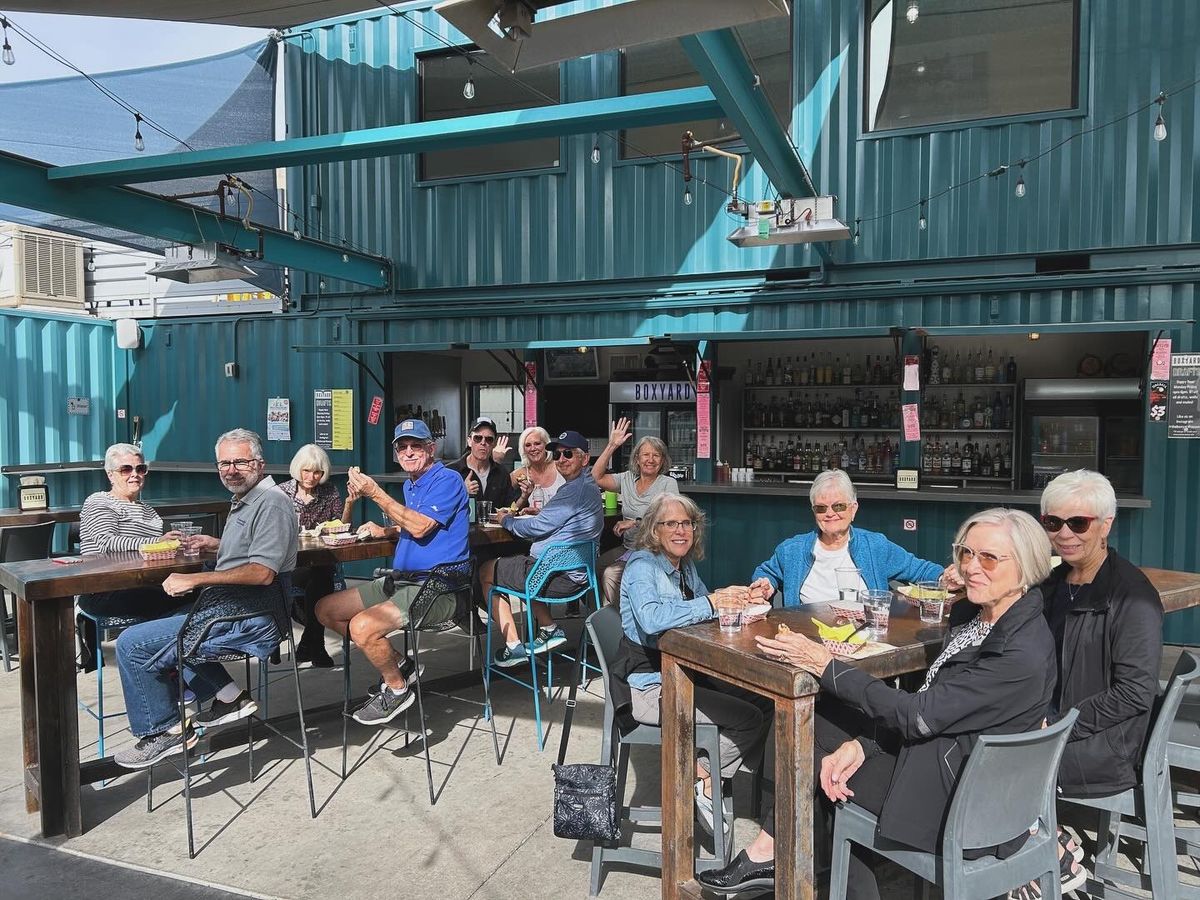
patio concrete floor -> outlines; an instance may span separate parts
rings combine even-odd
[[[474,686],[442,696],[425,694],[437,804],[430,806],[419,739],[404,746],[403,717],[383,729],[350,724],[352,775],[340,780],[341,715],[336,710],[310,715],[308,723],[318,817],[310,819],[302,758],[287,742],[256,729],[255,781],[248,780],[245,745],[210,755],[193,769],[193,805],[198,857],[188,860],[181,781],[166,765],[157,768],[153,811],[146,812],[146,775],[137,773],[82,789],[85,834],[71,840],[39,838],[37,817],[26,814],[21,785],[18,674],[0,676],[0,835],[63,851],[59,853],[6,842],[0,849],[30,871],[53,865],[53,887],[27,896],[96,893],[127,897],[129,870],[193,882],[195,892],[168,896],[207,898],[229,893],[272,898],[412,898],[416,900],[584,898],[588,892],[590,848],[553,836],[551,764],[556,760],[564,704],[561,697],[542,713],[549,732],[545,751],[536,752],[531,694],[505,682],[494,689],[503,764],[497,767],[489,726],[481,718],[482,687]],[[567,761],[595,761],[599,752],[603,699],[596,681],[579,697]],[[651,900],[661,895],[656,871],[609,866],[601,895],[609,900]],[[457,633],[431,637],[422,649],[426,681],[466,670],[467,644]],[[649,749],[633,753],[629,782],[636,802],[656,804],[660,788],[658,754]],[[301,670],[306,709],[341,704],[342,671]],[[733,846],[744,846],[758,829],[749,817],[748,776],[739,776],[735,789],[737,821]],[[294,710],[294,687],[274,666],[269,714],[274,718]],[[912,881],[898,870],[885,870],[881,882],[885,898],[911,897]],[[123,709],[112,648],[108,645],[105,692],[109,711]],[[81,712],[79,726],[84,759],[95,755],[96,722]],[[357,651],[351,668],[358,697],[376,678]],[[130,740],[123,716],[108,720],[108,753]],[[96,676],[78,676],[80,699],[95,701]],[[1198,883],[1195,864],[1183,858],[1186,881]],[[635,838],[639,846],[655,846],[657,835],[651,831]],[[160,889],[136,890],[138,895],[164,896]],[[581,626],[579,620],[566,623],[573,637]],[[0,879],[8,880],[8,864],[0,866]]]

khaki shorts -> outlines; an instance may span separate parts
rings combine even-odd
[[[409,610],[420,591],[422,584],[395,580],[395,592],[391,597],[387,597],[384,591],[384,577],[360,585],[357,589],[365,609],[390,601],[400,609],[404,623],[409,621]],[[423,625],[434,625],[444,623],[452,618],[456,609],[456,596],[452,594],[437,597],[423,620]]]

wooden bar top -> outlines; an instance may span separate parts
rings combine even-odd
[[[229,494],[221,497],[146,499],[145,502],[156,510],[160,516],[173,516],[185,513],[227,513],[230,506]],[[71,523],[79,520],[82,504],[72,506],[55,506],[45,510],[23,511],[17,508],[0,508],[0,527],[35,524],[51,521],[58,523]]]

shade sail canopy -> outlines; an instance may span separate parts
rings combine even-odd
[[[270,28],[285,28],[379,6],[368,0],[251,0],[11,0],[3,5],[8,12],[31,12],[189,22]]]

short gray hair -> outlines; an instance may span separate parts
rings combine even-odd
[[[144,462],[145,458],[143,451],[136,445],[128,443],[117,443],[108,447],[105,454],[104,463],[105,472],[112,472],[116,470],[117,466],[116,460],[118,456],[131,455],[136,456]]]
[[[1042,514],[1047,513],[1051,508],[1069,504],[1073,501],[1080,503],[1092,514],[1102,519],[1116,517],[1117,503],[1114,490],[1110,482],[1103,474],[1085,469],[1063,472],[1047,484],[1041,496],[1040,507]]]
[[[219,448],[222,443],[230,442],[245,443],[250,445],[252,449],[251,454],[254,459],[262,460],[263,456],[262,440],[257,433],[243,428],[236,428],[222,434],[217,440],[214,449],[214,457],[219,456]]]
[[[289,471],[292,478],[299,481],[302,470],[320,471],[322,475],[319,483],[324,484],[329,478],[331,466],[331,461],[326,451],[317,445],[309,443],[303,446],[298,450],[292,459],[289,467]]]
[[[693,546],[687,555],[687,559],[700,560],[704,557],[705,520],[704,513],[692,499],[685,495],[664,492],[657,495],[650,502],[641,521],[635,543],[636,549],[645,549],[655,553],[662,553],[663,547],[656,530],[659,523],[665,520],[665,508],[671,503],[678,503],[684,510],[687,517],[693,521]]]
[[[1023,511],[1009,508],[995,507],[975,513],[962,523],[954,539],[955,544],[962,543],[970,529],[977,525],[1001,526],[1008,535],[1012,548],[1012,553],[1022,584],[1028,588],[1041,583],[1050,575],[1052,548],[1046,532],[1034,517]]]
[[[844,497],[851,503],[857,502],[856,490],[848,475],[842,469],[824,470],[815,477],[809,492],[810,504],[815,504],[818,496],[827,492],[834,492],[838,495]]]
[[[666,444],[657,437],[646,435],[639,439],[635,444],[629,462],[629,471],[636,476],[641,473],[638,464],[638,460],[641,449],[647,444],[660,454],[662,461],[659,474],[666,474],[671,466],[670,455]]]
[[[517,448],[520,459],[528,465],[528,461],[525,452],[524,445],[527,439],[532,435],[540,437],[544,445],[548,445],[551,441],[550,435],[543,427],[535,425],[527,428],[522,431],[519,438]]]

